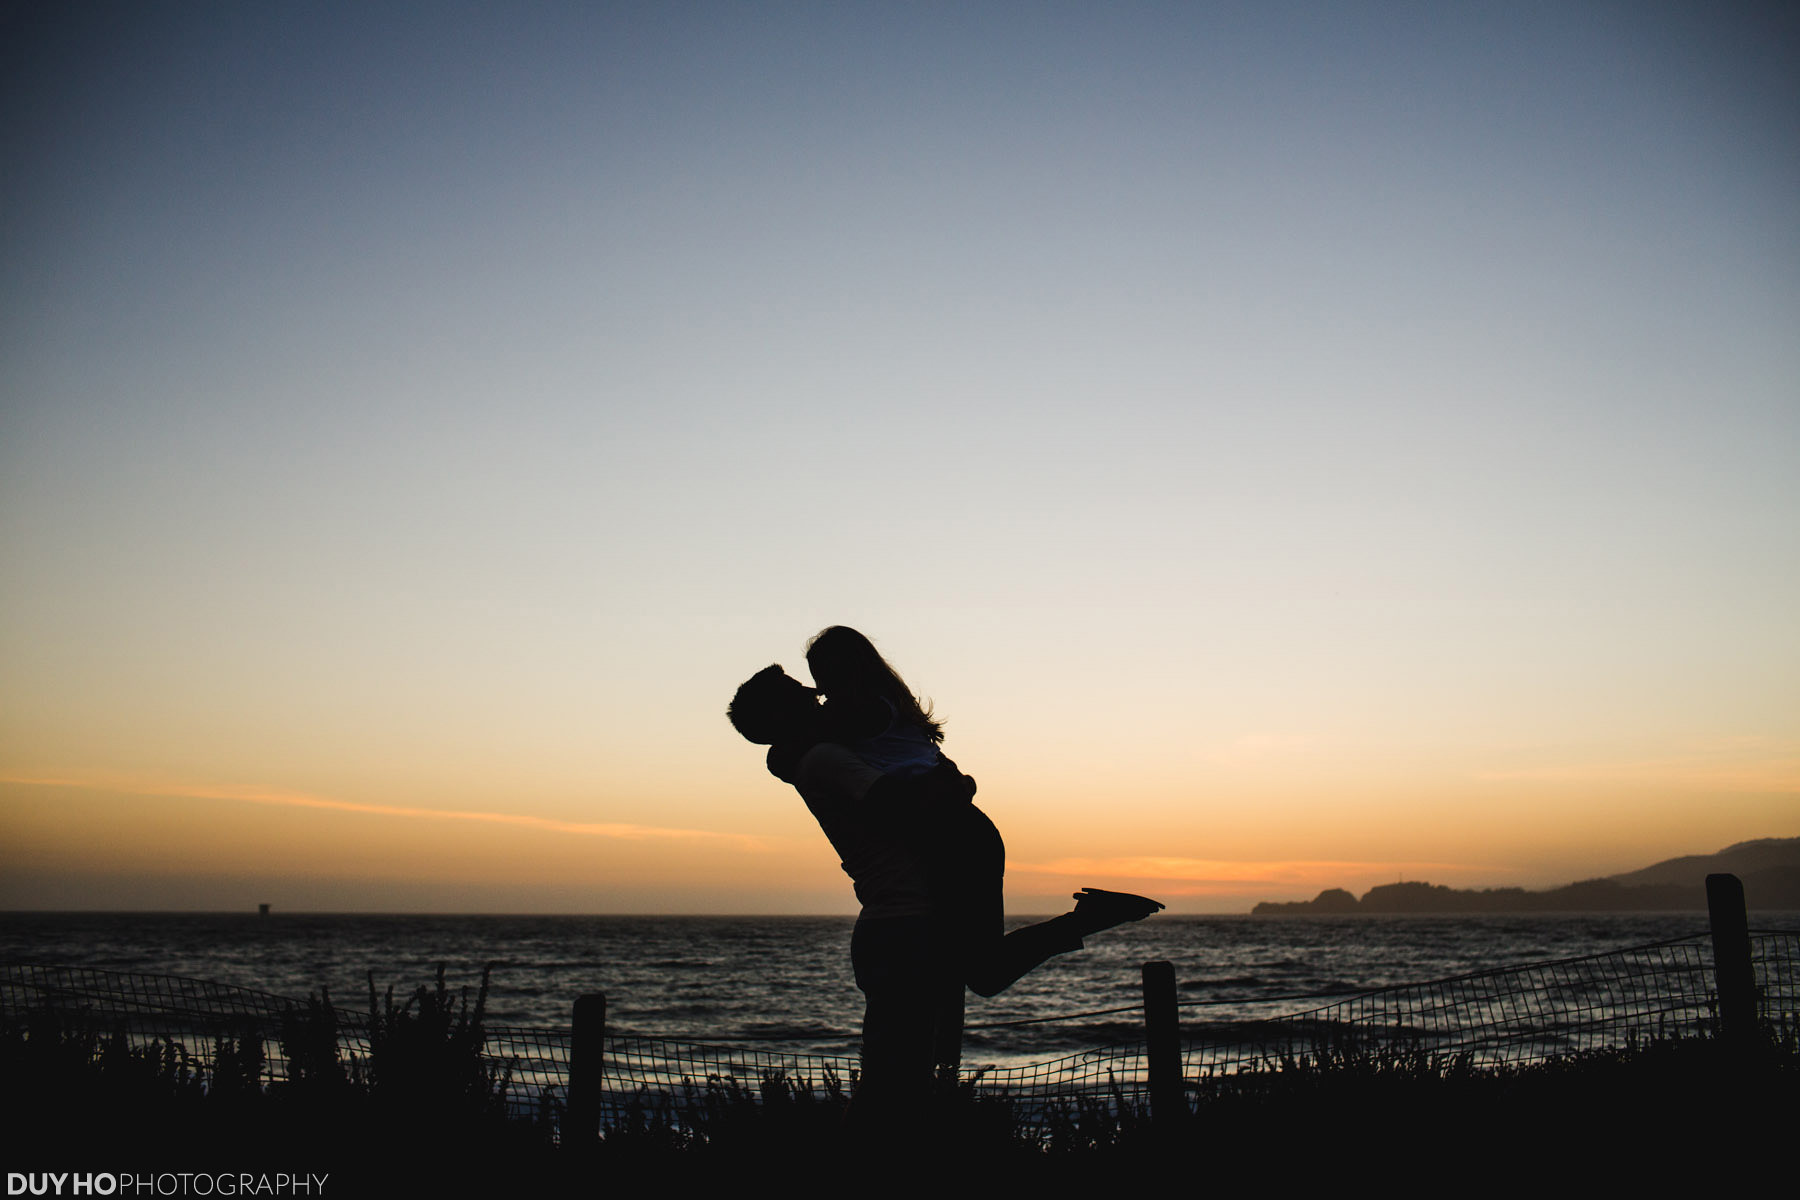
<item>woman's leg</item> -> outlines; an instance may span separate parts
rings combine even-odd
[[[1053,956],[1082,949],[1086,935],[1149,915],[1164,906],[1142,897],[1085,889],[1072,912],[1004,933],[1004,845],[996,826],[979,810],[970,805],[962,844],[968,850],[945,890],[953,897],[945,919],[959,923],[963,979],[974,992],[987,998],[997,994]]]
[[[963,978],[970,988],[983,997],[994,996],[1054,955],[1082,949],[1083,941],[1071,913],[1006,933],[1004,929],[1004,843],[996,827],[979,809],[969,806],[955,870],[944,891],[949,894],[944,918],[959,946]]]

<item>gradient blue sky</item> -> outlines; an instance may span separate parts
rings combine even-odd
[[[1800,20],[1789,4],[490,4],[13,4],[0,26],[0,905],[597,911],[843,910],[849,893],[816,828],[719,716],[735,683],[833,621],[865,629],[949,719],[950,744],[1009,838],[1015,895],[1126,884],[1202,911],[1394,879],[1547,885],[1800,827]]]

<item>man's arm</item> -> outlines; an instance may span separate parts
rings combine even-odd
[[[823,741],[798,748],[772,747],[768,758],[771,772],[806,791],[822,793],[847,804],[855,814],[900,833],[922,830],[956,810],[971,803],[977,784],[948,761],[929,772],[917,775],[884,774],[841,745]]]
[[[863,799],[872,813],[900,825],[933,820],[972,802],[976,789],[975,781],[947,762],[929,772],[919,775],[881,774]]]
[[[803,747],[790,756],[776,754],[780,747],[772,747],[769,756],[770,771],[804,792],[828,796],[834,801],[846,803],[851,809],[861,810],[863,802],[875,785],[885,778],[880,772],[845,747],[832,742],[817,742]],[[777,765],[789,771],[785,776]]]

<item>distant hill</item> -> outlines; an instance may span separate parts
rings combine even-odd
[[[1624,886],[1669,885],[1690,886],[1697,883],[1703,886],[1705,875],[1712,873],[1731,873],[1743,878],[1767,870],[1800,866],[1800,838],[1770,838],[1737,843],[1712,855],[1692,855],[1666,860],[1632,872],[1607,877]]]
[[[1743,883],[1749,909],[1800,909],[1800,837],[1741,842],[1712,855],[1694,855],[1667,860],[1632,872],[1536,892],[1514,887],[1465,891],[1423,882],[1406,882],[1376,886],[1359,899],[1342,888],[1327,889],[1312,901],[1258,903],[1251,912],[1258,915],[1533,912],[1601,912],[1705,910],[1705,878],[1709,873],[1734,873]]]

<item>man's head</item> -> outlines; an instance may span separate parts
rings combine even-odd
[[[751,743],[770,745],[816,735],[820,714],[816,693],[785,673],[779,665],[773,665],[758,672],[738,688],[727,710],[728,720]]]

